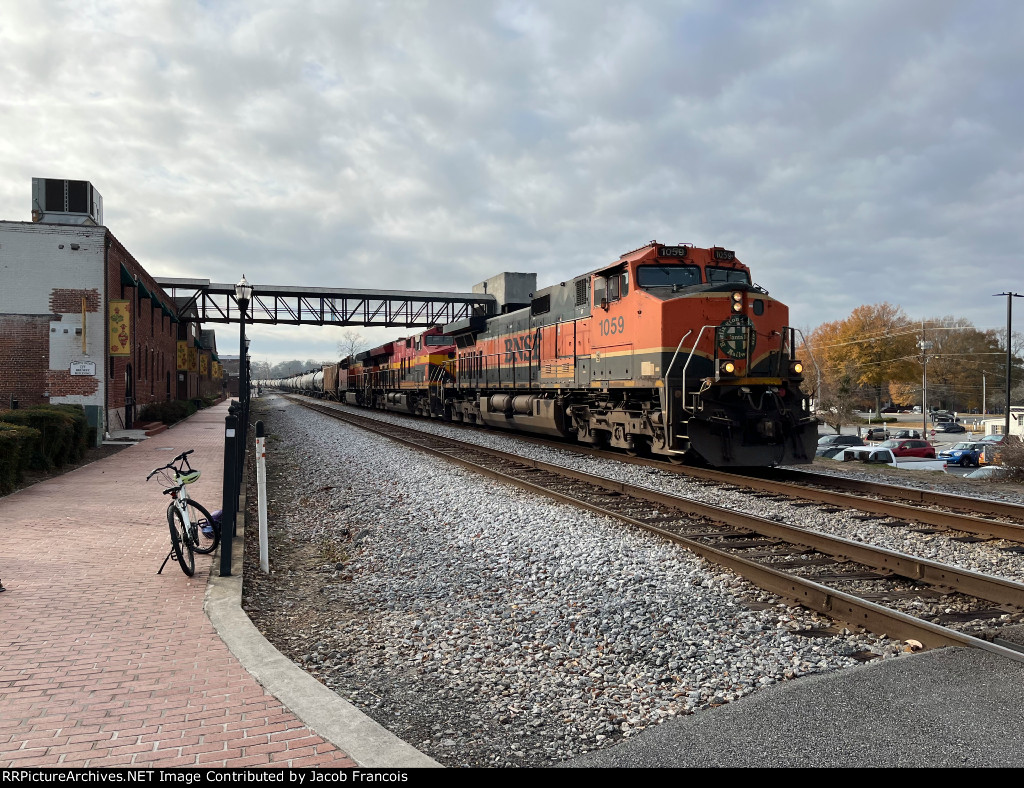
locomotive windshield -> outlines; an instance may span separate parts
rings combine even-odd
[[[699,284],[701,283],[701,274],[699,266],[683,265],[644,265],[637,268],[637,285],[646,289],[662,287],[668,287],[674,290]]]
[[[717,284],[722,283],[739,283],[750,284],[750,277],[748,271],[732,268],[726,268],[711,266],[707,266],[706,271],[709,283]]]

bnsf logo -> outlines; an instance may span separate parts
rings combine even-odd
[[[523,336],[525,337],[505,338],[505,363],[511,363],[517,361],[528,362],[533,358],[538,358],[537,349],[534,345],[532,336]]]

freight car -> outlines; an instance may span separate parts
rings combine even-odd
[[[818,426],[802,389],[803,365],[795,356],[796,330],[789,326],[788,308],[751,281],[750,271],[730,249],[652,242],[599,269],[536,292],[534,274],[500,274],[473,289],[495,294],[501,314],[478,315],[383,345],[339,362],[336,375],[324,370],[277,383],[283,387],[365,406],[500,428],[544,434],[676,459],[699,459],[716,466],[761,466],[812,462]]]

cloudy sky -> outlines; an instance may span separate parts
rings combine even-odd
[[[913,318],[962,315],[981,328],[1005,326],[1005,290],[1024,292],[1024,44],[1024,4],[1018,0],[772,0],[694,0],[627,2],[584,0],[302,1],[39,0],[4,4],[0,26],[0,219],[29,220],[32,176],[90,180],[103,195],[106,224],[152,274],[272,284],[462,291],[500,271],[537,271],[540,287],[596,267],[653,239],[734,248],[760,284],[791,306],[791,323],[804,329],[847,316],[857,305],[890,301]],[[254,359],[333,358],[341,329],[254,328]]]

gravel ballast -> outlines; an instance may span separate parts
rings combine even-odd
[[[254,416],[266,423],[272,574],[260,575],[249,528],[244,605],[259,628],[286,655],[395,734],[447,766],[544,766],[605,747],[667,719],[719,706],[781,681],[853,667],[864,651],[888,658],[907,653],[905,644],[861,633],[807,635],[831,623],[807,611],[792,607],[681,549],[602,517],[508,487],[271,396],[254,401]],[[897,549],[1020,580],[1022,556],[952,542],[948,552],[939,540],[818,513],[685,480],[675,475],[515,442],[520,453],[715,503],[741,509],[875,543],[875,534],[900,541]],[[508,449],[514,437],[480,431],[478,441]],[[446,426],[423,421],[424,428],[443,432]]]

